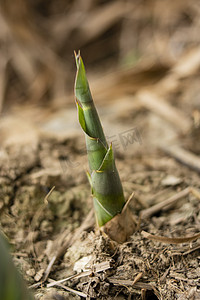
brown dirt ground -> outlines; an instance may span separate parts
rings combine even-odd
[[[200,299],[200,270],[199,257],[200,245],[198,239],[190,242],[172,244],[148,239],[140,232],[145,231],[154,235],[174,238],[192,236],[199,233],[200,223],[200,187],[198,171],[187,167],[160,149],[160,145],[166,146],[167,137],[173,133],[171,141],[199,155],[199,127],[192,126],[187,134],[179,134],[179,128],[176,128],[153,111],[140,106],[127,111],[127,104],[123,109],[118,101],[113,107],[114,113],[109,125],[110,115],[100,108],[105,127],[109,128],[112,136],[109,138],[115,142],[117,164],[127,199],[133,191],[134,195],[130,205],[138,225],[137,230],[126,243],[120,246],[95,229],[93,216],[86,220],[92,205],[89,184],[86,177],[87,161],[84,148],[84,141],[80,128],[73,138],[70,134],[59,135],[49,129],[55,121],[60,122],[60,115],[54,114],[46,121],[40,122],[40,130],[26,119],[21,121],[18,116],[6,117],[1,120],[1,149],[0,200],[1,226],[13,245],[12,252],[15,264],[21,271],[29,285],[33,286],[36,299],[78,299],[82,298],[110,299]],[[193,187],[182,197],[178,198],[172,205],[168,205],[143,218],[142,211],[177,194],[188,187]],[[130,140],[126,147],[120,139],[121,134],[127,136],[127,130],[134,132],[137,127],[141,140]],[[58,258],[52,267],[48,278],[43,282],[46,269],[52,258],[58,254]],[[53,280],[59,280],[69,278],[61,286],[47,287]],[[74,264],[85,256],[86,266],[82,265],[75,271]],[[16,121],[19,129],[13,130]],[[55,189],[46,197],[54,185]],[[80,273],[80,276],[68,277]],[[172,92],[170,100],[175,96]],[[191,102],[190,110],[194,109]],[[187,114],[183,108],[182,113]]]

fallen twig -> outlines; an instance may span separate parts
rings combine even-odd
[[[196,245],[198,246],[193,247],[190,249],[186,251],[177,252],[173,252],[172,255],[172,256],[176,256],[176,255],[180,256],[184,256],[189,254],[195,251],[200,249],[200,244]]]
[[[188,167],[200,173],[200,158],[194,154],[188,151],[187,151],[180,147],[175,145],[174,146],[170,146],[164,145],[166,146],[159,146],[159,148],[169,155],[174,158],[179,162]]]
[[[151,284],[140,282],[135,282],[134,284],[134,280],[126,280],[120,279],[109,277],[106,279],[111,283],[115,285],[130,286],[134,286],[134,288],[139,289],[144,289],[151,290],[154,288],[151,285]]]
[[[167,121],[175,126],[175,128],[179,130],[179,132],[183,133],[188,132],[192,125],[191,121],[187,117],[186,115],[175,107],[174,107],[159,97],[153,92],[146,90],[148,91],[143,91],[137,94],[137,98],[141,101],[142,105],[149,109]]]
[[[167,207],[168,209],[172,207],[177,201],[178,200],[186,196],[190,193],[191,189],[192,188],[188,187],[183,190],[165,200],[160,203],[158,203],[149,208],[142,210],[140,214],[141,219],[144,219],[149,217],[166,208]]]
[[[187,251],[186,251],[182,254],[183,256],[191,253],[199,249],[200,249],[200,245],[196,245],[198,246],[192,248]]]

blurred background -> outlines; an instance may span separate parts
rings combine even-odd
[[[87,68],[89,79],[95,88],[94,93],[106,88],[109,94],[119,95],[119,91],[125,95],[134,93],[141,86],[157,81],[163,77],[166,73],[180,58],[184,54],[190,50],[199,47],[200,39],[200,6],[198,0],[180,0],[176,1],[170,0],[166,1],[156,0],[147,1],[143,0],[110,1],[98,0],[59,0],[55,1],[37,0],[24,0],[8,1],[0,0],[0,111],[4,114],[17,107],[32,106],[57,108],[73,104],[73,84],[75,75],[74,50],[80,50]],[[140,74],[135,77],[136,69]],[[104,82],[102,79],[110,74]]]

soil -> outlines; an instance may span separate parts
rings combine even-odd
[[[99,107],[105,128],[109,128],[109,138],[113,141],[117,164],[124,188],[126,199],[134,192],[130,207],[137,223],[137,229],[127,242],[121,245],[114,242],[96,228],[92,210],[92,201],[89,184],[86,177],[87,163],[83,136],[80,128],[71,133],[68,115],[72,113],[69,109],[64,110],[66,131],[62,134],[56,131],[62,121],[59,110],[46,119],[41,112],[39,125],[30,120],[30,115],[37,115],[37,111],[27,113],[24,119],[20,119],[21,112],[17,111],[12,117],[5,116],[1,121],[1,151],[0,198],[1,226],[12,244],[12,253],[15,264],[21,271],[28,285],[32,287],[36,299],[181,299],[200,299],[200,244],[197,238],[189,242],[160,241],[159,236],[171,238],[192,237],[199,233],[200,225],[200,188],[198,172],[169,156],[158,145],[166,145],[167,135],[171,136],[172,126],[153,112],[141,107],[127,112],[126,105],[121,109],[120,102],[116,102],[113,108],[114,112],[110,122],[109,105],[106,113]],[[199,145],[197,141],[200,128],[192,127],[187,135],[179,134],[177,128],[173,133],[174,140],[188,150],[194,149],[195,154],[199,154]],[[147,209],[176,195],[189,187],[190,190],[171,204],[143,216]],[[134,133],[135,139],[129,140],[123,139],[129,132]],[[64,282],[50,287],[49,283],[67,278]],[[154,235],[157,241],[145,237],[144,231]],[[46,268],[55,256],[57,256],[48,273]],[[137,125],[134,120],[140,121]],[[17,128],[13,130],[17,122]]]

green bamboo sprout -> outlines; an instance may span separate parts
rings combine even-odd
[[[7,242],[4,236],[0,233],[0,299],[3,300],[35,300],[32,296],[28,291],[21,276],[18,272],[13,263],[10,255],[8,252],[9,247]]]
[[[90,172],[88,172],[88,178],[92,189],[92,193],[95,213],[97,223],[100,227],[104,225],[122,212],[125,202],[122,185],[120,179],[115,163],[112,145],[108,145],[93,101],[87,79],[84,65],[81,56],[75,54],[77,69],[75,84],[75,95],[78,113],[79,122],[85,134],[87,152]]]

